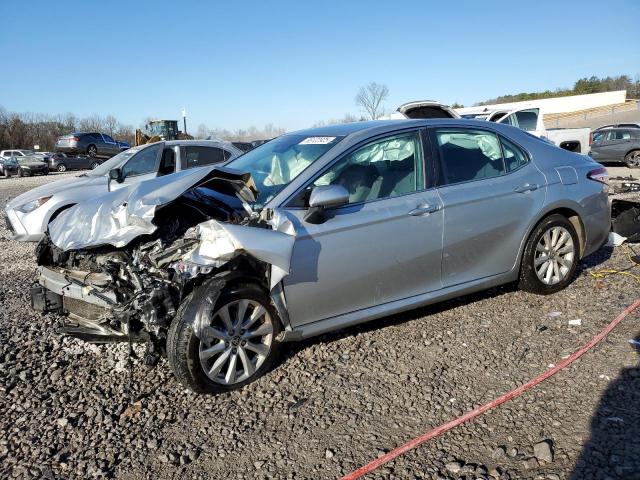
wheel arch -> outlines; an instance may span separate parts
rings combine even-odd
[[[586,247],[586,230],[582,219],[579,213],[575,207],[571,205],[555,205],[543,210],[535,219],[531,224],[522,240],[516,265],[518,273],[522,267],[522,259],[525,247],[530,237],[537,226],[548,217],[555,214],[559,214],[568,219],[576,231],[579,241],[579,253],[578,258],[582,258]]]
[[[638,152],[640,152],[640,147],[637,147],[637,146],[630,149],[625,153],[624,158],[625,158],[630,154],[637,151]]]
[[[57,207],[53,212],[46,220],[44,231],[48,230],[48,226],[59,214],[77,204],[73,203],[68,203],[70,204],[65,204]]]

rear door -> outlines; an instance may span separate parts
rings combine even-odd
[[[610,132],[607,142],[607,154],[609,160],[619,161],[623,161],[625,156],[629,149],[632,141],[632,137],[631,132],[627,129],[615,129]]]
[[[515,143],[489,130],[464,127],[441,127],[431,129],[431,136],[438,158],[438,191],[443,203],[444,221],[442,271],[443,288],[511,271],[516,261],[520,244],[526,233],[530,220],[542,207],[545,197],[545,178],[531,162],[527,153]]]

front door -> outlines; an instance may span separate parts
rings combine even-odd
[[[433,132],[433,143],[437,146],[439,175],[438,190],[443,202],[444,225],[442,269],[442,281],[444,287],[460,284],[510,271],[515,265],[522,240],[526,234],[529,222],[541,208],[545,199],[545,177],[529,160],[527,153],[514,143],[487,130],[466,128],[435,128]]]
[[[158,142],[144,148],[130,158],[121,168],[122,174],[125,180],[121,183],[114,181],[110,181],[110,190],[114,190],[121,187],[153,178],[157,177],[161,154],[164,146],[164,142]]]
[[[305,208],[285,208],[296,229],[296,241],[293,252],[290,273],[284,280],[286,297],[291,323],[295,326],[306,324],[431,291],[441,288],[440,271],[442,240],[442,218],[441,202],[435,189],[425,189],[424,167],[420,132],[416,131],[376,140],[343,157],[311,183],[310,187],[329,184],[342,184],[349,192],[349,204],[326,212],[326,219],[321,225],[304,222]]]

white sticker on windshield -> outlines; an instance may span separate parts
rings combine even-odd
[[[323,145],[331,143],[336,137],[315,136],[313,137],[308,137],[303,140],[298,144],[300,145]]]

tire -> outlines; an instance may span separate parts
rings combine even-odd
[[[545,218],[535,227],[528,240],[522,258],[519,281],[519,288],[525,291],[542,295],[548,295],[564,289],[572,280],[580,255],[580,246],[578,237],[574,227],[567,218],[559,214],[554,214]],[[547,254],[547,247],[553,252],[551,256]],[[570,238],[566,238],[567,233]]]
[[[56,168],[57,171],[60,172],[64,172],[68,169],[67,168],[65,164],[59,164]]]
[[[90,169],[94,170],[96,168],[100,165],[98,162],[94,162],[90,165]]]
[[[18,168],[18,177],[22,177],[25,176],[23,170],[20,168]]]
[[[625,157],[624,161],[628,168],[636,168],[640,167],[640,150],[636,150],[629,152]]]
[[[95,145],[89,145],[87,149],[87,155],[90,157],[95,157],[97,154],[97,149]]]
[[[176,378],[181,384],[198,393],[222,393],[237,389],[255,380],[270,370],[279,356],[282,346],[276,339],[281,330],[281,322],[267,294],[256,285],[246,285],[222,291],[216,301],[217,292],[211,288],[211,282],[205,282],[184,300],[169,329],[167,340],[167,355],[170,366]],[[247,330],[240,330],[236,323],[232,323],[233,331],[231,336],[225,331],[222,312],[226,306],[230,322],[237,321],[237,312],[241,304],[246,304],[245,324],[260,307],[264,311]],[[215,329],[208,329],[209,339],[201,341],[196,335],[193,326],[193,318],[186,318],[185,311],[202,312]],[[249,335],[259,330],[263,333],[270,332],[255,342],[249,340]],[[263,353],[259,355],[253,347],[260,349]],[[235,362],[231,373],[231,362]],[[209,371],[210,375],[205,372],[205,367]],[[217,371],[213,371],[217,364]]]

